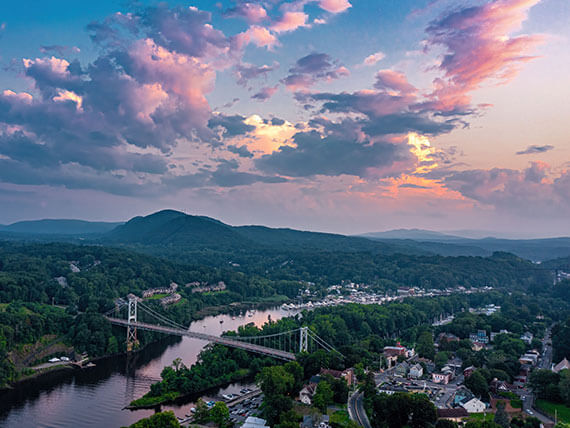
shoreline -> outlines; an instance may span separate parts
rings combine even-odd
[[[226,314],[230,315],[237,312],[241,312],[253,309],[258,309],[263,310],[280,307],[282,303],[274,302],[237,302],[236,306],[232,304],[217,306],[207,307],[196,313],[201,315],[191,320],[191,322],[199,321],[211,316],[213,317]],[[31,381],[38,380],[42,380],[54,374],[76,370],[83,370],[89,367],[78,367],[72,364],[62,364],[51,367],[35,371],[34,373],[25,375],[10,383],[0,388],[0,392],[9,391],[15,391],[20,387]],[[87,361],[93,363],[111,358],[124,357],[128,358],[131,355],[139,354],[149,346],[160,342],[163,339],[159,339],[148,343],[143,347],[137,349],[130,352],[121,352],[100,356]],[[156,405],[144,407],[148,409],[156,408],[162,404],[169,404],[167,402]],[[143,407],[137,407],[136,409],[129,409],[132,410],[143,409]],[[177,400],[170,400],[171,403]],[[181,396],[176,399],[182,399]]]
[[[215,390],[232,385],[230,384],[241,382],[245,380],[254,380],[254,376],[249,373],[245,376],[241,377],[231,380],[232,381],[221,382],[211,386],[201,391],[185,394],[181,394],[173,398],[165,399],[155,404],[151,405],[134,406],[130,404],[122,409],[133,411],[148,409],[160,409],[160,406],[174,404],[185,404],[194,398],[199,398],[203,395]]]

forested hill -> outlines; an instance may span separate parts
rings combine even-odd
[[[259,263],[263,258],[294,253],[334,252],[339,253],[365,253],[385,255],[393,254],[490,257],[494,252],[508,252],[531,261],[541,261],[570,256],[570,237],[524,240],[488,238],[474,239],[422,230],[402,230],[354,236],[251,225],[245,226],[232,226],[210,217],[190,215],[174,210],[163,210],[150,215],[136,217],[125,223],[92,222],[77,220],[44,220],[19,222],[8,226],[0,226],[0,239],[18,241],[86,243],[128,247],[144,252],[181,261],[219,266],[230,261],[248,264]]]
[[[264,252],[268,250],[307,251],[369,252],[387,254],[398,253],[427,254],[429,252],[416,250],[412,245],[383,243],[359,237],[352,237],[335,234],[301,231],[290,229],[276,229],[260,226],[244,226],[234,227],[208,217],[188,215],[174,210],[165,210],[143,217],[135,217],[102,237],[100,242],[107,243],[152,248],[154,253],[161,253],[160,249],[167,250],[188,251],[207,250],[246,253]]]
[[[122,223],[102,222],[92,222],[80,220],[58,219],[43,219],[45,220],[27,221],[22,221],[7,225],[0,225],[0,232],[13,234],[36,235],[80,235],[99,234],[106,233],[112,230]]]

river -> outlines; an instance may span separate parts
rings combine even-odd
[[[58,428],[103,427],[107,428],[127,426],[142,418],[152,415],[154,410],[143,410],[131,411],[122,409],[134,399],[148,392],[151,384],[159,380],[163,367],[171,364],[174,359],[180,357],[187,366],[195,363],[198,355],[207,342],[187,337],[179,338],[170,338],[148,346],[132,357],[121,356],[107,359],[97,362],[96,367],[82,370],[70,370],[54,372],[46,376],[18,385],[16,389],[0,393],[0,427],[32,428],[41,427]],[[240,326],[252,322],[259,326],[267,322],[269,315],[273,321],[297,313],[274,308],[234,317],[225,314],[209,317],[193,322],[190,327],[194,331],[217,335],[224,331],[236,329]],[[167,410],[173,410],[177,416],[182,417],[190,412],[191,402],[178,406],[163,406]],[[241,383],[223,388],[219,393],[236,392],[241,388]]]

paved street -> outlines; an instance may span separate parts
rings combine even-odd
[[[349,415],[351,419],[355,421],[361,426],[365,428],[372,428],[364,409],[363,402],[363,393],[359,391],[356,391],[349,397],[348,406]]]

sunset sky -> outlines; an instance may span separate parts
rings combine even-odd
[[[0,2],[0,223],[43,218],[74,218],[117,221],[167,208],[214,217],[231,224],[259,224],[352,234],[398,228],[423,228],[436,230],[481,229],[502,235],[533,236],[570,235],[570,3],[566,0],[331,0],[119,1],[25,0]]]

